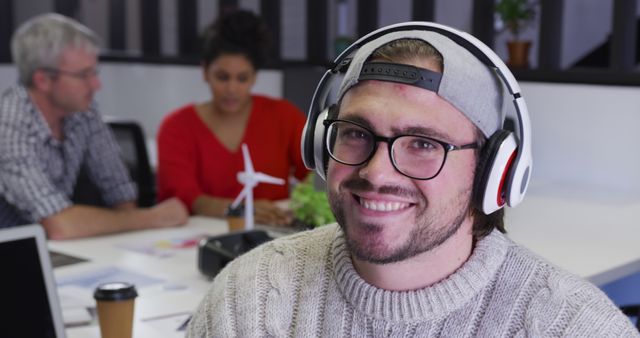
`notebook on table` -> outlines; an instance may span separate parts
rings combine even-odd
[[[0,269],[1,273],[0,288],[2,295],[0,303],[0,336],[7,337],[51,337],[64,338],[65,334],[61,310],[44,231],[40,225],[30,225],[10,228],[0,230]]]

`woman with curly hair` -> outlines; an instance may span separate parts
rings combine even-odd
[[[244,169],[241,144],[248,144],[255,170],[286,180],[287,184],[283,185],[260,184],[254,188],[256,222],[266,224],[286,224],[289,220],[286,212],[279,208],[274,201],[287,199],[289,195],[288,177],[293,176],[302,180],[308,173],[301,159],[300,140],[305,120],[304,114],[292,104],[284,100],[252,94],[251,89],[255,83],[257,70],[264,65],[269,39],[267,30],[262,20],[250,11],[239,10],[223,16],[206,28],[202,36],[202,55],[201,61],[203,77],[210,90],[212,98],[206,102],[187,105],[171,113],[162,122],[158,136],[159,157],[158,178],[158,195],[160,199],[176,196],[188,206],[193,214],[221,217],[234,198],[240,193],[242,186],[237,180],[236,174]]]

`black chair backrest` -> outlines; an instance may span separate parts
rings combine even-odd
[[[147,207],[155,204],[156,192],[155,178],[149,162],[149,155],[147,152],[147,145],[144,132],[138,123],[130,121],[112,121],[108,123],[118,142],[122,154],[122,158],[129,171],[131,177],[138,185],[138,205],[142,207]]]
[[[156,196],[155,181],[155,177],[151,167],[146,146],[146,141],[144,132],[142,128],[138,123],[131,121],[109,121],[107,123],[111,129],[121,149],[121,155],[133,181],[137,184],[138,190],[138,199],[137,204],[141,207],[146,207],[154,205]],[[101,197],[98,189],[89,178],[84,169],[79,174],[72,199],[74,203],[104,206],[105,204]]]
[[[632,319],[636,319],[636,327],[640,332],[640,304],[635,304],[637,305],[628,305],[622,306],[620,307],[621,311]]]

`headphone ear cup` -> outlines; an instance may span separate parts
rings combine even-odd
[[[323,134],[322,138],[320,142],[322,146],[322,157],[323,159],[322,166],[324,173],[324,177],[326,177],[328,167],[328,163],[330,158],[328,150],[326,144],[327,130],[323,122]],[[327,115],[324,119],[336,119],[338,116],[338,104],[332,104],[327,111]]]
[[[506,203],[505,194],[510,185],[508,173],[515,158],[517,153],[517,143],[512,132],[505,130],[497,130],[489,139],[482,149],[480,159],[477,165],[473,191],[473,199],[477,208],[487,215],[492,213],[503,207]]]
[[[313,138],[313,158],[314,168],[319,176],[324,180],[326,180],[326,174],[328,163],[328,153],[325,146],[326,130],[323,122],[328,118],[335,117],[337,113],[337,104],[333,104],[326,108],[318,115],[315,124]]]
[[[305,165],[308,169],[312,170],[316,168],[316,164],[314,161],[314,147],[316,122],[321,113],[315,113],[312,111],[309,112],[302,134],[301,142],[301,146],[302,158]]]

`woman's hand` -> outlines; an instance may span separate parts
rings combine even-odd
[[[283,210],[277,206],[273,201],[267,200],[261,199],[263,200],[255,200],[254,204],[255,222],[259,224],[272,225],[288,225],[292,222],[292,217],[287,211]]]

